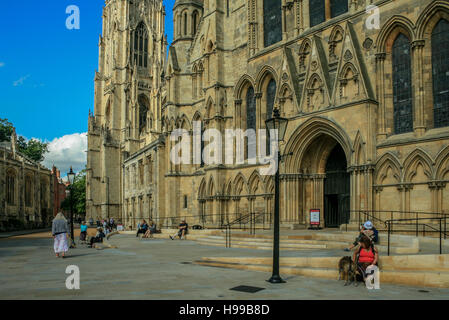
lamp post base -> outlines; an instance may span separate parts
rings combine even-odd
[[[283,283],[287,282],[285,281],[278,275],[272,275],[272,276],[269,280],[265,280],[268,282],[273,283]]]

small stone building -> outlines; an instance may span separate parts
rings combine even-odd
[[[15,130],[9,142],[2,142],[0,145],[0,231],[5,231],[26,229],[41,228],[49,226],[53,218],[53,197],[54,187],[52,174],[50,170],[39,164],[31,160],[16,150],[15,144],[16,138]]]

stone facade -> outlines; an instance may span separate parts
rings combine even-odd
[[[246,129],[249,124],[255,129],[264,129],[274,104],[289,121],[281,152],[287,155],[281,165],[280,204],[281,222],[291,224],[308,224],[310,209],[320,209],[324,226],[338,226],[350,220],[349,210],[449,212],[449,126],[435,126],[434,111],[434,91],[432,42],[435,27],[441,21],[449,21],[449,2],[425,0],[340,1],[324,0],[279,0],[279,4],[264,0],[177,0],[174,6],[174,40],[167,53],[164,32],[164,8],[161,0],[109,1],[105,5],[103,19],[103,35],[100,39],[100,65],[95,77],[95,112],[89,118],[87,189],[87,216],[96,219],[109,216],[121,218],[127,226],[136,224],[135,219],[151,217],[163,225],[179,223],[179,217],[187,217],[188,222],[219,225],[249,213],[273,213],[273,176],[260,176],[260,164],[175,165],[170,160],[170,152],[177,141],[170,141],[170,133],[179,127],[193,135],[193,121],[201,121],[203,129]],[[376,11],[380,20],[379,28],[372,27],[366,22]],[[149,47],[140,51],[139,41],[142,31]],[[366,6],[373,4],[379,9],[367,13]],[[400,77],[392,68],[403,70]],[[146,60],[139,61],[142,51]],[[410,95],[409,101],[400,94]]]
[[[49,226],[53,218],[53,208],[54,190],[53,177],[50,170],[20,154],[15,148],[16,136],[15,131],[12,136],[11,142],[3,142],[0,146],[0,230],[4,231],[45,227]]]

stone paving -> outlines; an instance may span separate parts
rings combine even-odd
[[[192,261],[209,256],[240,256],[244,257],[261,256],[270,256],[271,252],[264,250],[257,250],[204,246],[188,240],[184,241],[164,239],[141,240],[132,235],[115,235],[110,238],[110,243],[118,247],[114,249],[95,250],[82,245],[70,251],[67,259],[55,258],[52,248],[53,239],[46,233],[19,236],[0,240],[0,299],[188,299],[357,299],[449,299],[449,289],[440,289],[381,284],[381,290],[368,290],[362,286],[356,287],[352,286],[344,287],[342,282],[297,276],[284,276],[287,283],[274,285],[264,281],[271,276],[265,273],[208,267],[191,264]],[[77,265],[80,269],[81,281],[79,290],[68,290],[65,286],[66,277],[65,270],[68,265]],[[324,250],[314,251],[282,251],[281,256],[310,255],[319,256],[333,254]],[[265,289],[256,293],[246,293],[228,290],[239,285],[260,287]]]

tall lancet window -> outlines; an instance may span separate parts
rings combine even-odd
[[[271,79],[267,87],[267,97],[266,99],[267,103],[266,108],[266,120],[272,118],[273,115],[272,115],[274,107],[276,90],[276,83],[274,79]],[[268,131],[266,136],[267,140],[266,149],[266,154],[270,156],[271,152],[269,136]]]
[[[408,38],[404,34],[400,33],[393,44],[392,51],[393,73],[393,92],[394,114],[394,130],[396,134],[404,133],[413,131],[413,115],[411,77],[411,60],[410,43]]]
[[[139,132],[141,133],[146,129],[147,121],[148,106],[149,106],[148,100],[144,95],[140,95],[138,98],[139,110]]]
[[[449,23],[447,20],[441,19],[433,30],[431,42],[432,42],[432,68],[433,88],[434,122],[434,128],[449,126]]]
[[[325,12],[325,0],[309,0],[309,4],[310,26],[312,27],[321,23],[325,21],[326,17]]]
[[[256,101],[253,87],[249,87],[246,96],[246,122],[247,130],[253,129],[255,135],[256,125]],[[256,139],[249,139],[247,136],[247,150],[248,150],[246,158],[248,159],[256,156]]]
[[[134,32],[133,59],[137,66],[147,68],[148,66],[148,32],[145,25],[142,21],[138,26]]]
[[[282,18],[281,1],[265,0],[263,1],[264,23],[264,46],[267,47],[278,42],[282,40]]]

